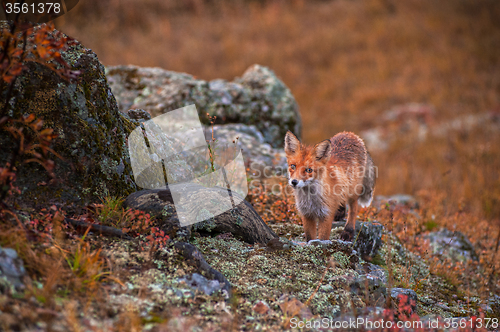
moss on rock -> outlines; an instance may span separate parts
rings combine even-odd
[[[75,82],[66,81],[50,69],[40,63],[28,62],[27,68],[16,81],[13,92],[15,102],[9,111],[9,117],[18,118],[22,115],[33,113],[37,117],[43,119],[45,128],[53,128],[58,137],[54,142],[53,148],[64,160],[56,159],[55,173],[57,181],[51,186],[38,186],[39,182],[49,182],[48,174],[39,166],[33,163],[27,164],[19,168],[16,184],[21,190],[21,195],[16,198],[19,203],[30,205],[34,203],[72,202],[86,204],[108,195],[124,196],[135,190],[127,144],[127,136],[135,128],[135,124],[120,113],[115,100],[107,83],[103,66],[93,52],[76,41],[72,41],[67,50],[62,52],[62,56],[73,69],[81,73]],[[4,148],[0,153],[0,162],[5,165],[16,145],[7,133],[0,133],[0,143]],[[6,99],[7,90],[0,91],[2,101]]]

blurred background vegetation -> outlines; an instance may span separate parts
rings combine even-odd
[[[488,246],[494,243],[486,239],[500,219],[500,126],[490,127],[491,123],[500,119],[500,2],[496,0],[365,0],[268,1],[220,0],[81,0],[76,8],[56,21],[56,27],[93,50],[105,65],[132,64],[142,66],[156,66],[175,71],[186,72],[204,80],[219,78],[231,80],[255,63],[271,67],[292,91],[300,107],[304,127],[302,140],[313,144],[345,129],[358,133],[371,128],[382,128],[395,136],[387,148],[371,151],[379,171],[376,194],[408,193],[417,196],[429,206],[429,217],[468,233],[473,241],[484,240],[483,245]],[[389,120],[388,111],[409,103],[420,103],[430,110],[428,115],[415,121],[430,132],[441,130],[444,134],[422,136],[404,127],[407,121]],[[477,125],[445,131],[442,124],[467,116],[476,119],[485,114],[489,116]]]

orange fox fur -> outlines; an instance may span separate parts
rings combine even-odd
[[[294,134],[288,131],[285,138],[285,150],[289,171],[289,184],[294,190],[297,208],[302,219],[306,240],[309,241],[313,239],[328,240],[335,214],[340,207],[348,206],[348,217],[341,238],[345,240],[352,240],[354,234],[355,222],[359,205],[366,207],[371,204],[375,183],[375,165],[361,138],[350,132],[342,132],[329,139],[312,146],[303,145]]]

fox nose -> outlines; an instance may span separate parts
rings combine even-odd
[[[291,184],[295,187],[298,183],[299,182],[295,179],[293,180],[292,180]]]

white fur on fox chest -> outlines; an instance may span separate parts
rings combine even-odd
[[[329,211],[328,207],[324,201],[321,190],[321,186],[318,184],[311,184],[311,185],[300,188],[295,189],[296,205],[300,214],[306,217],[306,218],[323,220],[327,217],[330,211]]]

